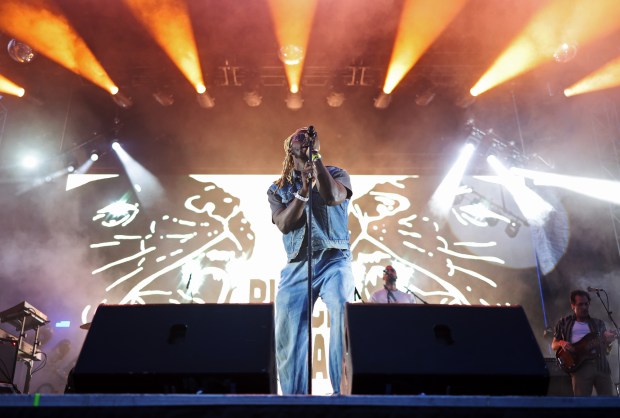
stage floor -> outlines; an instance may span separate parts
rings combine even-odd
[[[230,395],[101,395],[97,394],[37,395],[25,395],[8,394],[0,396],[0,418],[51,417],[85,418],[114,417],[176,418],[181,417],[285,417],[293,416],[297,418],[314,417],[354,417],[361,418],[413,416],[422,417],[528,417],[611,417],[620,415],[620,398],[614,397],[575,398],[569,397],[499,397],[477,396],[377,396],[373,395],[327,396]]]

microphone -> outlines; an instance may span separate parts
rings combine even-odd
[[[309,125],[308,129],[307,130],[307,136],[309,144],[309,152],[311,152],[314,147],[314,142],[316,138],[317,133],[313,125]],[[313,178],[312,173],[308,173],[307,177],[309,180]]]
[[[191,282],[192,277],[192,273],[190,273],[186,287],[186,291],[188,290]]]
[[[311,138],[312,140],[316,139],[316,138],[317,133],[313,125],[310,125],[307,132],[310,139]]]
[[[597,288],[588,286],[587,289],[588,292],[595,292],[604,291],[604,289],[602,288]]]

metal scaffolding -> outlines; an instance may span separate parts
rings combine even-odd
[[[604,176],[610,180],[616,181],[620,181],[620,119],[616,104],[610,100],[605,100],[593,108],[592,115],[592,128],[594,139],[596,142],[600,161]],[[609,209],[618,253],[620,256],[620,206],[609,203]]]

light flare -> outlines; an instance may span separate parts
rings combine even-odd
[[[294,47],[299,49],[305,53],[317,4],[317,0],[269,0],[269,4],[274,24],[274,28],[277,40],[280,48]],[[299,90],[303,68],[303,58],[297,63],[285,64],[285,70],[289,87],[291,93],[297,93]]]
[[[102,66],[83,40],[56,6],[47,0],[1,0],[0,5],[0,28],[12,36],[29,45],[39,53],[88,80],[107,91],[111,93],[116,86]]]
[[[123,0],[134,15],[143,25],[162,49],[196,90],[200,94],[206,92],[193,30],[191,24],[187,3],[183,0]]]
[[[513,197],[516,204],[527,219],[531,224],[539,226],[543,225],[546,221],[549,215],[553,211],[553,207],[540,196],[526,185],[523,178],[507,168],[493,155],[488,155],[487,161],[498,175],[500,183],[504,186]]]
[[[13,95],[19,97],[23,97],[25,93],[24,89],[7,78],[0,74],[0,92]]]
[[[398,30],[386,76],[383,90],[384,94],[390,94],[398,84],[448,25],[461,10],[468,0],[406,0],[402,11]]]
[[[564,91],[565,96],[568,97],[590,92],[598,91],[619,86],[620,84],[620,58],[616,58],[599,69],[585,77],[566,89]]]
[[[429,207],[435,216],[441,219],[445,219],[449,213],[459,189],[463,176],[471,160],[475,150],[475,146],[471,143],[467,143],[463,147],[456,161],[433,194],[429,202]]]
[[[567,42],[584,44],[609,34],[620,26],[620,3],[616,0],[552,0],[534,16],[524,30],[520,33],[487,71],[470,90],[472,96],[477,96],[538,66],[553,59],[554,54],[560,46]]]
[[[579,194],[615,204],[620,204],[620,182],[610,180],[591,178],[571,176],[552,173],[529,170],[515,167],[510,169],[514,173],[532,179],[534,184],[538,186],[545,186],[556,187],[575,192]]]

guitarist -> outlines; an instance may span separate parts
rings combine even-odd
[[[591,396],[593,387],[599,396],[613,396],[610,366],[605,355],[610,351],[611,344],[616,337],[615,333],[607,330],[604,321],[589,316],[590,295],[585,290],[573,290],[570,295],[571,308],[574,313],[559,320],[555,327],[554,336],[551,347],[554,351],[563,350],[577,358],[585,358],[571,374],[574,396]],[[591,332],[600,336],[594,356],[590,351],[583,353],[579,341]]]

